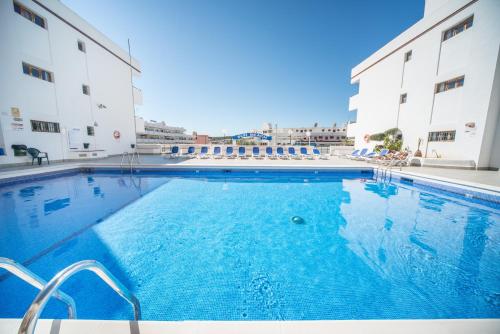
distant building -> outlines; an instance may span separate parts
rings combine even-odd
[[[359,92],[349,99],[349,110],[357,112],[357,121],[348,125],[348,135],[354,137],[356,148],[375,146],[368,136],[383,132],[391,128],[400,128],[403,136],[403,145],[415,153],[421,140],[420,149],[424,157],[441,157],[446,159],[473,161],[478,168],[500,168],[500,59],[499,55],[500,33],[500,0],[426,0],[424,17],[351,70],[351,83],[357,85]]]
[[[277,128],[273,127],[272,123],[264,123],[261,131],[262,133],[273,137],[272,144],[277,145],[289,145],[290,143],[294,145],[308,144],[309,140],[308,133],[310,136],[310,142],[320,146],[340,145],[346,141],[346,125],[339,127],[335,124],[329,127],[320,126],[316,123],[310,127]]]
[[[11,145],[25,145],[48,153],[51,160],[79,159],[121,154],[131,150],[131,145],[136,143],[134,124],[134,104],[141,104],[142,92],[131,84],[131,74],[140,75],[140,64],[134,58],[130,61],[128,51],[123,49],[59,1],[41,0],[36,1],[16,0],[12,1],[0,1],[0,73],[0,164],[31,163],[25,151],[14,151]]]
[[[147,121],[139,117],[136,120],[137,144],[193,144],[195,141],[194,136],[185,133],[185,128],[181,127],[167,125],[165,122]]]
[[[194,142],[196,144],[210,144],[210,139],[208,135],[201,135],[196,133],[198,132],[193,132]]]

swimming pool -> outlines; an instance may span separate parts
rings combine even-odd
[[[110,172],[78,173],[0,186],[0,255],[25,264],[34,272],[47,279],[66,266],[83,259],[98,259],[140,299],[144,320],[273,320],[370,319],[500,318],[500,205],[404,182],[376,182],[371,172],[361,171],[326,172],[302,171],[221,171],[143,172],[133,176]],[[75,298],[79,319],[131,319],[131,307],[91,273],[82,272],[63,285],[62,290]],[[2,272],[0,278],[0,317],[21,318],[38,291],[10,275]],[[65,307],[52,299],[43,313],[44,318],[66,318]],[[293,217],[303,218],[303,224],[294,223]]]

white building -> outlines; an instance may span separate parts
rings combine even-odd
[[[25,156],[15,156],[10,145],[21,144],[47,152],[51,160],[76,159],[121,154],[136,142],[134,119],[134,101],[139,104],[142,99],[141,92],[132,86],[132,74],[140,75],[140,64],[134,59],[130,60],[128,52],[118,46],[57,0],[0,0],[0,73],[0,147],[5,152],[0,158],[0,164],[24,163],[32,160]]]
[[[137,144],[194,144],[194,136],[185,133],[186,129],[182,127],[170,126],[164,122],[146,121],[142,118],[138,117],[136,120]]]
[[[316,123],[310,127],[276,128],[270,123],[264,123],[262,127],[262,133],[273,137],[272,144],[279,145],[297,144],[309,144],[309,136],[311,142],[321,146],[339,145],[345,142],[346,138],[346,125],[339,127],[335,124],[329,127],[320,126]]]
[[[359,85],[359,93],[349,99],[349,109],[357,112],[357,122],[348,125],[348,137],[355,136],[355,147],[369,147],[374,144],[367,141],[368,136],[397,126],[403,132],[403,146],[416,151],[419,138],[424,140],[420,148],[424,157],[437,157],[453,160],[471,160],[480,168],[498,168],[500,164],[500,60],[499,56],[500,34],[500,0],[426,0],[424,17],[354,68],[351,74],[351,83]]]

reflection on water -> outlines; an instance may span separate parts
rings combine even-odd
[[[44,214],[47,215],[53,212],[64,208],[69,206],[71,201],[70,198],[61,198],[63,199],[50,200],[46,200],[44,204]]]
[[[344,182],[344,188],[351,194],[352,204],[342,206],[342,212],[348,223],[341,234],[349,241],[352,250],[390,283],[407,282],[403,296],[400,289],[395,289],[394,298],[404,299],[404,295],[412,295],[416,307],[431,309],[431,314],[438,314],[442,317],[500,317],[500,309],[492,306],[492,300],[498,300],[497,292],[500,287],[500,268],[496,265],[500,260],[500,243],[499,214],[497,210],[468,202],[462,198],[448,198],[419,190],[411,186],[393,186],[373,182],[360,186],[357,182]],[[360,211],[365,213],[361,219],[357,216]]]
[[[1,190],[0,209],[6,213],[7,224],[0,224],[1,250],[29,259],[56,242],[55,246],[34,261],[29,268],[47,278],[66,265],[85,258],[93,258],[102,262],[131,288],[141,301],[144,320],[189,320],[374,319],[500,317],[499,268],[500,231],[498,211],[463,199],[426,192],[409,185],[383,184],[367,179],[293,175],[281,177],[260,173],[263,178],[238,176],[183,178],[134,177],[119,175],[81,175],[40,182],[31,187],[17,185]],[[129,319],[130,307],[97,281],[91,279],[86,286],[69,281],[64,290],[76,298],[81,318]],[[0,303],[0,316],[21,316],[25,308],[11,306],[16,299],[29,304],[33,296],[29,293],[14,295],[22,283],[7,279],[0,282],[0,293],[7,303]],[[47,310],[47,316],[64,316],[64,309]],[[304,217],[305,224],[293,224],[289,219],[295,216]],[[64,240],[70,233],[77,233],[74,237]],[[141,196],[161,184],[154,192]]]

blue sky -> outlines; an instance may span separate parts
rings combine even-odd
[[[133,55],[141,61],[143,75],[134,84],[143,89],[144,105],[137,108],[138,115],[151,119],[213,135],[221,135],[222,128],[234,133],[260,128],[263,122],[278,123],[279,127],[296,126],[309,126],[316,122],[326,126],[356,118],[355,114],[348,112],[348,98],[357,91],[350,83],[350,72],[353,67],[418,20],[423,16],[424,0],[348,0],[338,1],[302,0],[156,0],[129,1],[119,0],[63,0],[64,3],[121,46],[127,48],[127,38],[131,39]]]

